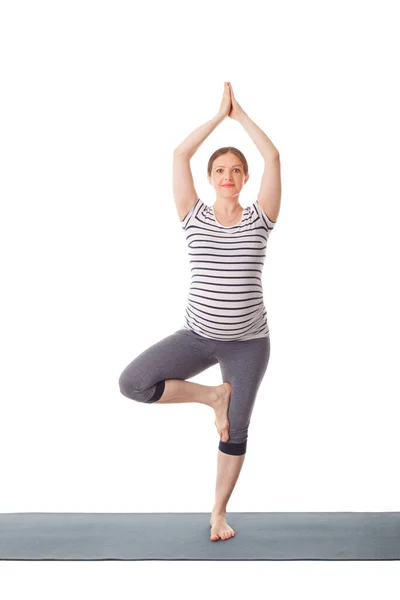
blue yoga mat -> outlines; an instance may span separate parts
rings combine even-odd
[[[271,512],[227,513],[227,521],[235,531],[235,535],[227,540],[210,541],[209,513],[0,513],[0,560],[251,560],[400,560],[400,512],[373,513],[351,512]]]

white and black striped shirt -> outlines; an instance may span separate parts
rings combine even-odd
[[[217,340],[246,340],[270,336],[263,296],[262,275],[268,238],[275,225],[262,209],[258,202],[243,209],[242,221],[232,226],[222,226],[217,220],[212,206],[208,206],[199,199],[181,222],[182,228],[185,229],[192,274],[187,307],[183,327],[192,330],[201,336]]]

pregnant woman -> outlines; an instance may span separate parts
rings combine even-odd
[[[266,135],[246,114],[236,100],[230,82],[225,82],[220,110],[214,117],[191,133],[174,152],[173,175],[173,190],[177,211],[187,242],[192,276],[183,326],[175,332],[143,351],[124,370],[119,379],[120,391],[124,396],[143,403],[158,404],[193,402],[205,404],[214,410],[216,427],[220,437],[218,452],[215,501],[210,520],[210,541],[225,540],[235,535],[226,518],[227,504],[237,481],[245,458],[249,424],[258,390],[266,371],[270,354],[269,327],[263,297],[262,272],[269,235],[274,227],[280,210],[281,185],[279,152]],[[227,116],[238,121],[245,129],[261,153],[265,163],[258,199],[245,209],[239,203],[240,192],[249,179],[247,160],[241,151],[233,147],[223,147],[214,152],[208,161],[208,180],[215,190],[215,202],[211,207],[200,201],[194,186],[189,160],[208,136]],[[186,381],[215,364],[220,365],[223,384],[208,386]],[[199,444],[199,437],[194,435],[194,443]]]

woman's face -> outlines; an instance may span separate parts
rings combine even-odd
[[[216,190],[218,195],[233,196],[238,195],[244,185],[247,181],[249,177],[244,175],[243,165],[237,155],[231,153],[227,153],[216,158],[213,162],[211,174],[209,178],[209,182]],[[231,187],[226,187],[226,184],[231,184]]]

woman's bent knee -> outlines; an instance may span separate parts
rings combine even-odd
[[[130,375],[124,371],[119,378],[119,388],[121,393],[128,398],[138,401],[145,402],[143,397],[143,393],[139,391],[138,386],[138,382]]]
[[[138,402],[149,403],[155,402],[160,398],[164,391],[165,385],[165,381],[163,380],[155,384],[148,388],[144,388],[140,386],[140,382],[136,381],[133,377],[124,371],[119,378],[119,388],[121,393],[125,396]]]

